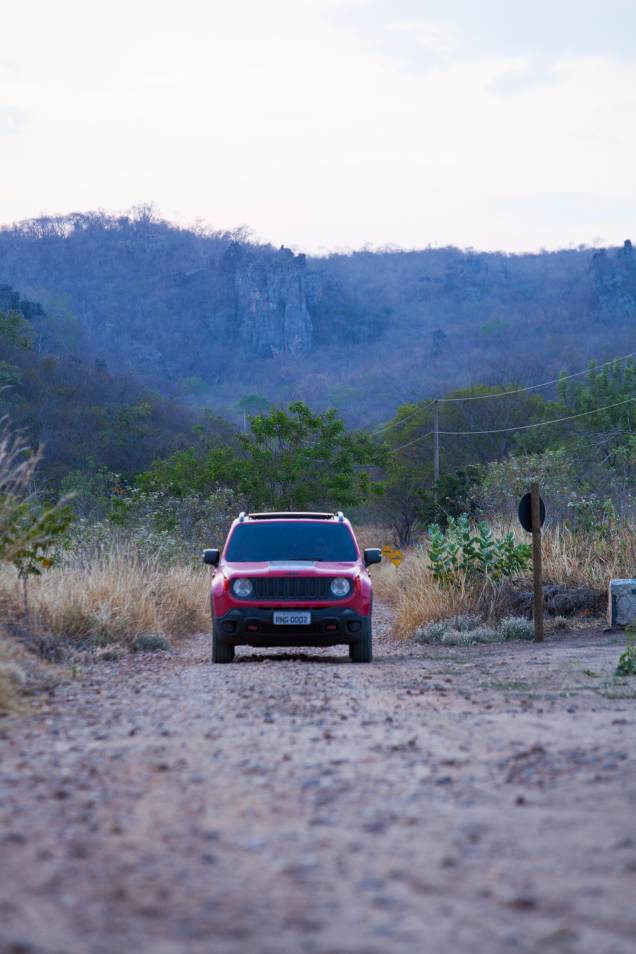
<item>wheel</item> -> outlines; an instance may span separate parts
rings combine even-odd
[[[233,661],[235,656],[235,647],[231,644],[227,642],[217,630],[216,625],[213,624],[212,633],[212,646],[211,659],[212,663],[229,663]]]
[[[370,616],[368,622],[359,639],[354,643],[350,644],[349,651],[351,661],[355,663],[368,663],[372,661],[372,624]]]

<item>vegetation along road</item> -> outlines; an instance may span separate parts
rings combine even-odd
[[[342,649],[290,654],[243,650],[231,666],[209,666],[207,636],[197,637],[171,654],[141,654],[89,666],[60,686],[45,709],[2,722],[0,802],[0,950],[5,954],[74,954],[78,952],[259,952],[263,954],[518,951],[628,954],[636,949],[635,709],[633,680],[612,680],[622,638],[595,631],[552,637],[542,646],[522,642],[468,648],[422,645],[392,639],[388,616],[379,620],[375,662],[353,667]]]

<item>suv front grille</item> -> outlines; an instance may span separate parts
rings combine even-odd
[[[335,597],[330,590],[331,578],[301,577],[259,577],[250,579],[254,588],[250,600],[302,601],[313,600],[335,600],[342,599],[342,597]]]

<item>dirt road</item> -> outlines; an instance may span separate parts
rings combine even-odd
[[[234,665],[211,667],[205,636],[195,639],[172,655],[139,655],[89,667],[60,687],[45,711],[0,724],[0,950],[5,954],[147,954],[298,954],[573,952],[628,954],[636,950],[636,687],[610,681],[622,640],[615,636],[573,636],[539,647],[525,643],[467,649],[418,646],[389,639],[386,622],[372,666],[353,666],[341,650],[314,650],[298,656],[243,650]]]

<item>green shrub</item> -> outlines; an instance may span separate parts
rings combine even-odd
[[[194,494],[178,497],[159,491],[143,491],[136,488],[121,496],[113,499],[110,520],[129,541],[138,541],[140,554],[149,554],[167,564],[174,564],[192,562],[199,563],[202,549],[209,546],[222,546],[232,520],[245,506],[244,501],[231,490],[219,487],[207,494]],[[107,539],[111,539],[107,527],[104,532]],[[86,535],[78,532],[78,539],[82,539]]]
[[[636,675],[636,627],[630,627],[626,630],[627,646],[619,658],[615,673],[618,676],[626,677]]]
[[[480,522],[473,534],[467,513],[457,518],[449,517],[446,532],[435,523],[429,527],[430,544],[428,552],[433,576],[441,585],[450,585],[463,577],[483,575],[497,582],[504,578],[525,571],[533,554],[531,546],[525,543],[517,543],[512,532],[496,538],[486,522]]]

